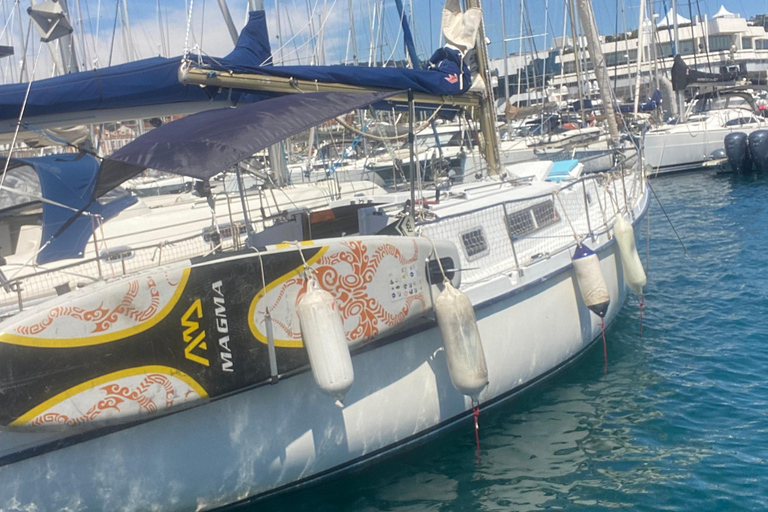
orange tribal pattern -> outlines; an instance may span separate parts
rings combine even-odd
[[[379,267],[385,258],[395,258],[402,267],[418,262],[418,245],[413,241],[413,256],[407,257],[398,248],[390,244],[379,245],[372,253],[363,241],[344,242],[345,250],[322,256],[312,268],[321,287],[332,294],[336,300],[345,327],[348,340],[353,341],[369,339],[379,334],[381,323],[391,328],[406,319],[414,303],[419,303],[424,311],[427,306],[423,293],[415,289],[413,294],[403,298],[404,302],[397,312],[390,312],[378,299],[383,296],[383,290],[379,290],[379,297],[374,296],[369,286],[379,273]],[[294,295],[288,291],[295,287],[300,286],[294,303],[298,304],[306,291],[306,283],[303,275],[286,280],[281,286],[273,303],[269,308],[272,322],[283,330],[288,337],[294,339],[301,339],[301,332],[293,329],[274,314],[283,300]]]
[[[165,408],[173,406],[176,393],[173,384],[167,376],[160,374],[148,374],[137,387],[132,390],[127,387],[114,383],[106,385],[100,388],[106,395],[79,417],[70,417],[65,414],[54,412],[46,412],[35,418],[29,425],[34,426],[57,424],[72,426],[77,426],[92,421],[104,413],[111,410],[120,413],[120,404],[127,402],[135,402],[141,409],[147,413],[157,412],[158,406],[151,397],[147,396],[150,387],[155,384],[162,386],[165,392]]]
[[[68,317],[93,323],[92,333],[100,333],[106,331],[122,316],[129,318],[138,323],[145,322],[158,312],[160,304],[160,293],[155,282],[151,277],[147,277],[147,287],[150,297],[150,303],[145,309],[139,310],[132,304],[140,292],[140,284],[138,280],[128,282],[128,289],[117,306],[111,309],[105,308],[103,302],[94,309],[87,310],[81,307],[69,306],[58,306],[49,310],[47,316],[36,324],[16,326],[14,330],[20,335],[37,335],[45,331],[57,317]]]

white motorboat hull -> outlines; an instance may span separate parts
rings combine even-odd
[[[298,485],[364,463],[424,439],[471,415],[471,400],[454,389],[445,363],[440,336],[433,321],[381,340],[353,355],[356,379],[342,410],[317,388],[309,371],[290,376],[274,386],[266,385],[136,425],[61,439],[55,434],[0,432],[0,510],[206,510]],[[528,267],[523,277],[503,274],[465,289],[474,305],[488,365],[490,384],[481,396],[481,407],[499,402],[560,369],[584,352],[600,334],[600,320],[583,304],[567,250]],[[627,296],[617,245],[603,233],[594,245],[612,298],[605,322],[613,321]],[[648,205],[647,193],[633,213],[639,221]]]

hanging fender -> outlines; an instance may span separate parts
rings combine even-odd
[[[449,374],[453,385],[459,392],[472,398],[474,404],[479,403],[479,395],[488,383],[488,369],[473,307],[467,296],[452,286],[450,282],[446,281],[444,289],[435,300],[435,309],[439,330],[443,341]]]
[[[646,275],[636,249],[634,231],[632,226],[621,214],[617,214],[614,229],[614,233],[619,249],[623,270],[624,279],[626,283],[638,296],[642,296],[642,290],[646,283]]]
[[[311,370],[315,381],[322,391],[336,400],[338,406],[343,406],[344,398],[354,380],[354,372],[349,348],[340,315],[333,296],[319,286],[313,275],[307,282],[307,291],[298,303],[297,308],[302,338],[308,354]]]
[[[599,256],[586,245],[578,244],[575,250],[572,259],[578,285],[583,300],[587,307],[600,318],[604,318],[608,310],[610,303],[610,295],[600,265]]]

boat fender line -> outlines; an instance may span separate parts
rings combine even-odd
[[[762,173],[768,171],[768,130],[757,130],[749,134],[748,139],[749,153],[751,157],[752,164],[757,172]]]
[[[306,291],[297,304],[297,311],[303,343],[307,351],[311,369],[315,382],[321,390],[335,400],[336,406],[343,407],[345,395],[353,384],[354,374],[351,356],[340,314],[333,295],[321,288],[316,278],[307,265],[305,269]]]
[[[734,172],[740,174],[744,174],[750,172],[752,167],[749,151],[748,136],[742,132],[733,132],[726,135],[724,139],[724,147],[728,162]]]
[[[584,244],[578,244],[572,257],[572,263],[575,271],[577,283],[584,303],[601,321],[601,329],[604,353],[604,372],[607,372],[607,349],[604,324],[604,318],[610,305],[610,293],[604,278],[597,254]]]

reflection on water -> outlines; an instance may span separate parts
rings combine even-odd
[[[331,482],[251,505],[248,510],[364,511],[483,510],[613,509],[634,510],[764,510],[768,508],[768,386],[762,372],[768,363],[768,277],[764,270],[768,257],[768,178],[745,180],[705,172],[655,179],[653,185],[689,249],[686,257],[657,206],[652,207],[650,265],[645,324],[642,339],[638,335],[638,309],[631,299],[608,332],[609,372],[603,376],[601,348],[592,351],[572,368],[521,397],[481,414],[481,461],[476,462],[473,429],[468,422],[420,448]],[[641,254],[645,254],[645,228],[638,235]]]

